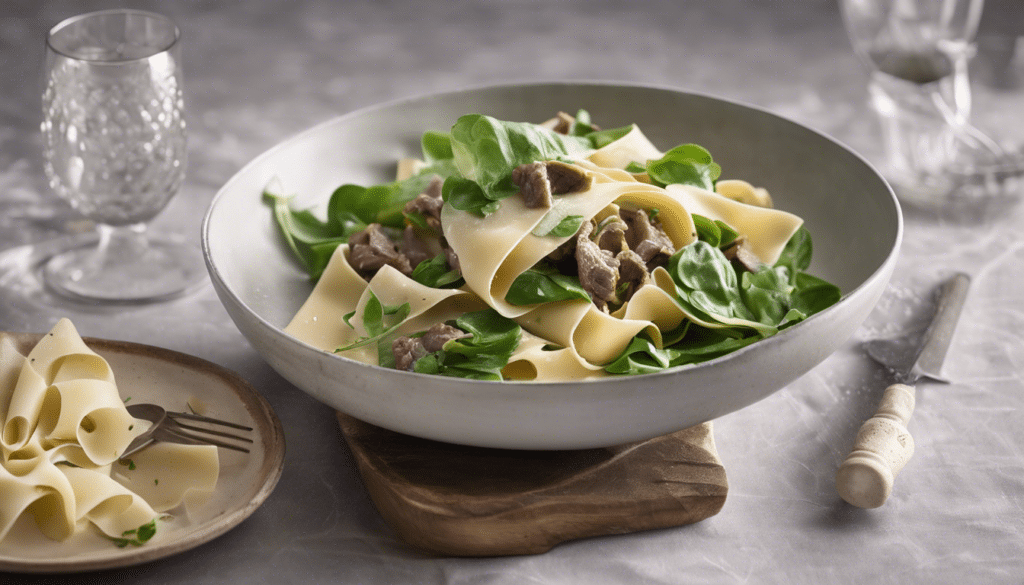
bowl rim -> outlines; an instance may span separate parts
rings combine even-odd
[[[583,384],[589,387],[613,386],[623,379],[655,379],[677,375],[683,372],[714,367],[723,362],[734,360],[752,351],[763,351],[768,347],[786,342],[807,323],[821,319],[838,310],[854,296],[858,296],[871,283],[886,274],[888,267],[897,261],[904,236],[904,219],[901,205],[890,183],[866,158],[843,142],[821,131],[759,106],[703,92],[686,90],[668,85],[602,80],[575,80],[553,81],[515,81],[490,84],[470,85],[449,91],[417,93],[361,107],[323,121],[293,134],[256,156],[236,171],[211,200],[201,224],[201,247],[207,268],[219,291],[229,295],[234,303],[256,319],[259,326],[274,332],[288,343],[300,347],[303,351],[326,355],[354,366],[386,372],[390,375],[411,376],[410,380],[420,379],[427,374],[384,368],[326,352],[293,337],[249,307],[227,283],[213,260],[210,245],[210,222],[217,206],[231,188],[247,171],[275,153],[328,126],[381,110],[423,100],[449,98],[469,93],[529,88],[566,87],[616,88],[660,91],[694,96],[748,109],[798,127],[838,146],[875,174],[885,188],[895,213],[895,235],[889,252],[872,273],[851,290],[843,292],[839,302],[767,338],[711,360],[675,367],[657,372],[625,376],[613,376],[582,380],[554,381],[487,380],[459,379],[466,384],[482,387],[504,387],[512,384],[554,388]]]

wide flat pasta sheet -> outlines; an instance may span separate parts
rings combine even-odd
[[[41,532],[53,540],[63,540],[90,527],[116,540],[182,504],[197,505],[214,491],[220,469],[216,446],[173,445],[158,443],[133,455],[131,462],[118,459],[128,445],[149,423],[134,419],[128,412],[116,386],[115,375],[105,359],[88,348],[70,321],[64,318],[24,357],[7,337],[0,338],[0,495],[0,541],[7,535],[16,521],[24,514],[32,515]]]

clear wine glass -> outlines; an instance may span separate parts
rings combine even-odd
[[[163,210],[181,186],[185,174],[187,137],[184,120],[178,27],[162,15],[137,10],[115,9],[80,15],[57,24],[48,34],[42,128],[45,173],[53,190],[98,226],[99,242],[92,236],[51,257],[42,268],[45,284],[62,295],[93,302],[133,303],[165,300],[186,293],[206,276],[196,248],[170,238],[156,238],[147,233],[147,223]]]
[[[929,207],[942,206],[956,199],[988,199],[1005,196],[1016,196],[1022,167],[1019,156],[1010,154],[996,141],[971,124],[971,89],[967,66],[976,49],[973,43],[983,6],[983,0],[842,0],[841,5],[845,26],[855,51],[870,68],[871,76],[869,91],[872,105],[881,123],[885,148],[886,174],[903,200]]]

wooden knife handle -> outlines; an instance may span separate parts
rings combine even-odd
[[[913,387],[903,384],[893,384],[886,389],[875,415],[861,426],[852,451],[839,468],[836,479],[837,490],[842,498],[850,504],[863,508],[875,508],[883,505],[891,492],[896,475],[910,459],[914,450],[914,442],[906,426],[915,408],[915,391]]]

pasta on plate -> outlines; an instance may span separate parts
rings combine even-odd
[[[7,336],[0,336],[0,492],[0,542],[7,536],[15,522],[25,514],[31,515],[44,535],[60,542],[91,527],[120,544],[140,544],[153,535],[159,516],[182,505],[197,506],[215,489],[219,471],[217,447],[155,443],[131,456],[131,461],[118,458],[125,448],[150,423],[134,419],[127,411],[108,362],[85,344],[71,322],[63,318],[25,357]]]
[[[574,116],[563,114],[542,124],[503,121],[477,114],[462,116],[449,132],[425,132],[422,159],[401,161],[395,182],[367,187],[343,184],[331,195],[325,221],[309,210],[295,210],[276,180],[264,190],[285,240],[317,281],[311,295],[284,330],[308,344],[361,362],[423,373],[495,380],[560,381],[652,372],[713,359],[771,335],[840,300],[839,288],[804,272],[810,263],[811,239],[799,216],[773,208],[769,193],[740,179],[720,180],[721,170],[706,148],[685,143],[663,153],[634,125],[603,131],[582,110]]]

